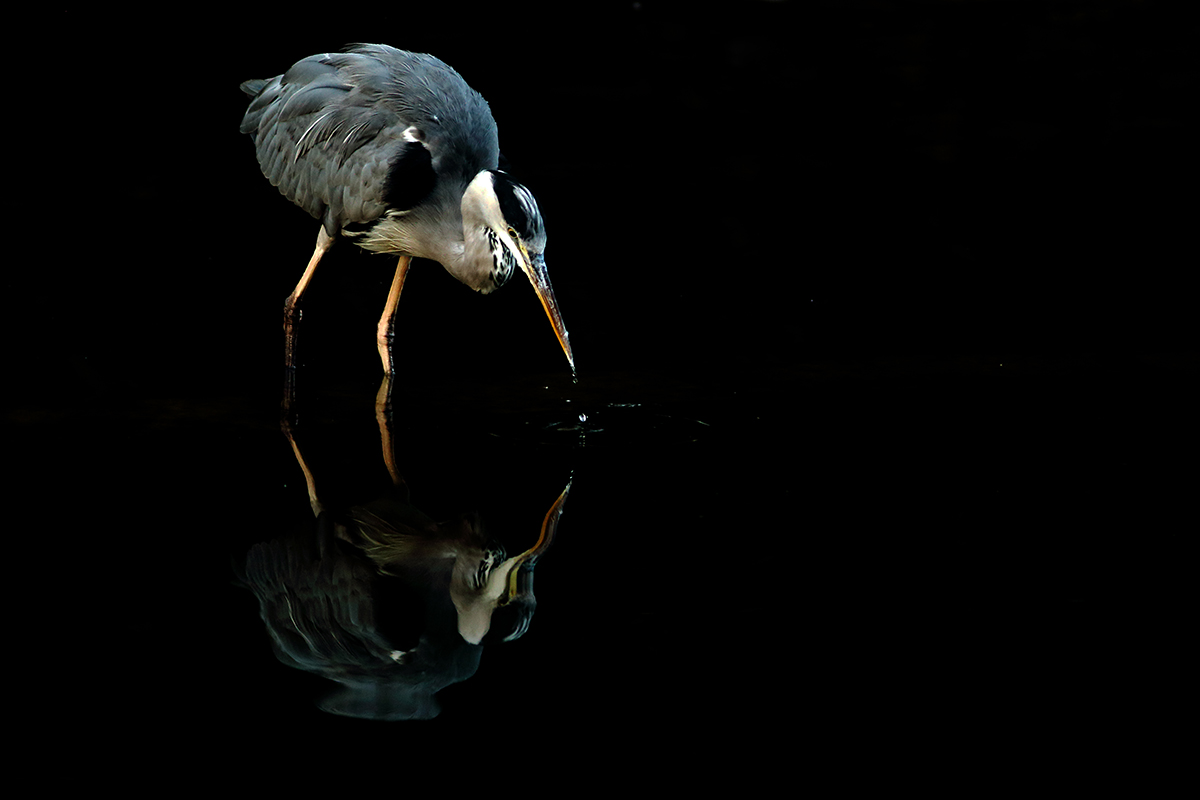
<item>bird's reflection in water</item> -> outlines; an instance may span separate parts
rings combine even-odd
[[[256,596],[277,657],[285,664],[335,681],[339,687],[318,702],[323,710],[345,716],[390,720],[432,718],[440,711],[434,694],[447,686],[471,677],[478,668],[483,644],[516,639],[527,631],[536,606],[532,584],[534,564],[551,543],[570,487],[569,482],[547,512],[535,545],[509,558],[502,546],[485,533],[476,515],[463,515],[438,523],[410,502],[408,487],[395,466],[389,378],[385,378],[377,402],[377,414],[391,487],[370,502],[342,509],[325,507],[318,496],[317,478],[304,457],[291,423],[283,425],[306,481],[316,525],[301,535],[257,544],[247,552],[239,578]]]

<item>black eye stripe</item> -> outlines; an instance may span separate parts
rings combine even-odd
[[[493,171],[494,189],[501,212],[507,224],[516,230],[523,240],[534,240],[543,234],[543,223],[536,201],[527,188],[511,180],[505,173]]]

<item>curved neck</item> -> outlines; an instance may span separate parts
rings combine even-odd
[[[492,177],[488,171],[479,173],[466,188],[461,199],[461,247],[454,264],[443,262],[449,272],[465,284],[486,294],[495,288],[493,246],[487,235],[491,220],[499,218],[499,208],[492,186]]]

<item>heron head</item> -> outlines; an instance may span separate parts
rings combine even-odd
[[[543,255],[546,244],[544,223],[532,192],[499,170],[483,170],[470,183],[462,199],[463,222],[468,254],[474,249],[475,271],[476,280],[463,280],[481,293],[489,293],[505,283],[518,267],[527,276],[552,324],[557,338],[573,369],[573,358],[566,330],[559,313]]]
[[[532,562],[527,552],[513,558],[481,561],[475,574],[468,574],[471,565],[460,567],[461,558],[456,561],[450,582],[450,594],[458,615],[458,630],[463,639],[472,644],[511,640],[521,637],[527,630],[536,606],[532,585]]]

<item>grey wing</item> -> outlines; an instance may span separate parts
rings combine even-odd
[[[374,603],[370,595],[374,574],[360,560],[343,556],[336,547],[323,548],[331,534],[332,522],[318,521],[317,543],[275,540],[257,544],[248,553],[238,576],[240,583],[254,593],[260,604],[260,613],[273,640],[278,657],[284,662],[305,670],[323,672],[365,663],[389,663],[392,646],[377,628]]]
[[[248,81],[242,89],[257,92],[242,121],[240,130],[255,137],[258,161],[265,176],[281,193],[324,223],[331,236],[345,224],[368,222],[385,214],[388,167],[408,143],[402,136],[408,125],[394,107],[384,102],[387,83],[383,66],[355,54],[321,54],[301,60],[282,75],[265,82]]]

